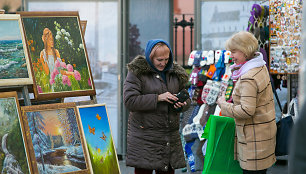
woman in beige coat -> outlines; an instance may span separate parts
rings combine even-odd
[[[274,104],[273,94],[270,80],[269,73],[265,65],[266,64],[261,53],[257,52],[258,48],[258,41],[251,33],[243,31],[233,35],[226,43],[226,49],[231,51],[231,57],[235,64],[230,67],[233,71],[232,79],[236,82],[232,96],[233,100],[233,103],[226,102],[224,96],[220,97],[217,102],[221,109],[222,116],[225,116],[235,118],[237,139],[236,149],[237,153],[236,155],[244,174],[266,174],[267,168],[271,167],[276,161],[275,155],[276,133],[275,111]]]

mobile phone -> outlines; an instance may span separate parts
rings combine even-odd
[[[181,107],[179,108],[175,108],[174,106],[177,102],[181,102],[182,103],[186,101],[189,97],[189,92],[188,94],[187,90],[183,90],[179,92],[176,96],[178,99],[179,100],[173,101],[173,103],[171,105],[172,109],[178,112],[181,111],[182,108]]]
[[[178,102],[182,102],[182,103],[186,101],[189,97],[189,93],[185,90],[183,90],[179,92],[176,96],[178,99],[178,100],[174,102],[174,104]]]

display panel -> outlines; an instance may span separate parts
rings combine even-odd
[[[29,148],[33,169],[35,173],[45,174],[50,173],[65,173],[69,172],[80,173],[90,173],[91,169],[90,161],[86,149],[86,145],[83,140],[83,135],[81,131],[79,118],[76,110],[75,103],[62,103],[58,104],[50,104],[31,106],[25,106],[21,108],[22,112],[22,119],[24,123],[27,134],[26,138],[29,143]]]
[[[0,17],[0,86],[24,85],[33,84],[33,82],[29,63],[28,52],[25,41],[23,26],[21,22],[20,15],[12,14],[1,14]]]
[[[301,30],[302,8],[302,1],[298,0],[288,0],[286,1],[270,0],[270,62],[270,73],[276,74],[293,73],[297,74],[299,70],[299,61],[301,54],[301,48],[302,44],[301,39]]]
[[[34,77],[34,90],[35,98],[39,100],[58,98],[87,95],[95,95],[95,91],[86,49],[79,20],[78,12],[20,12],[25,29],[25,33],[30,54],[31,66]]]

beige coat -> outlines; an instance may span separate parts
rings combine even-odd
[[[237,144],[235,145],[237,153],[235,158],[239,160],[241,168],[248,170],[262,170],[271,167],[276,161],[275,155],[276,133],[275,111],[273,94],[268,71],[265,65],[250,70],[239,78],[235,86],[233,93],[233,103],[222,102],[221,109],[222,115],[234,118],[236,124]]]

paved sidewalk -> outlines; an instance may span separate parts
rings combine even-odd
[[[286,158],[281,158],[283,159],[278,160],[275,165],[268,169],[267,174],[288,174],[288,167]],[[134,174],[134,168],[130,167],[127,167],[124,160],[120,160],[119,162],[121,174]],[[187,171],[185,172],[181,170],[183,169],[177,169],[175,172],[175,174],[202,174],[202,171],[194,172]]]

